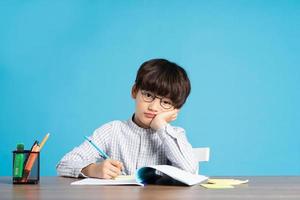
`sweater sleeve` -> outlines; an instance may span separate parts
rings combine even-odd
[[[177,127],[172,127],[172,126],[168,124],[158,130],[158,134],[163,141],[163,145],[165,145],[165,153],[168,159],[171,163],[171,165],[194,174],[198,172],[198,164],[194,156],[192,147],[190,143],[188,141],[186,137],[184,129]]]
[[[65,155],[63,157],[57,165],[56,168],[58,176],[63,176],[74,177],[76,178],[82,176],[81,170],[85,167],[93,163],[99,162],[104,159],[100,156],[98,152],[88,141],[84,141],[83,143]],[[95,130],[93,134],[89,137],[98,147],[102,149],[106,152],[109,144],[110,140],[111,131],[114,123],[108,123]]]

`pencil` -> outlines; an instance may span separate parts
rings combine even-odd
[[[41,150],[47,140],[50,135],[50,133],[47,133],[45,137],[43,139],[39,146],[40,146],[40,150]]]
[[[105,159],[109,159],[109,156],[101,149],[92,141],[86,136],[83,137],[98,151],[102,158],[103,157]],[[126,175],[124,171],[122,169],[122,175]]]

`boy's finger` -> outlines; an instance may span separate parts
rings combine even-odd
[[[123,165],[120,161],[116,160],[110,160],[110,162],[112,165],[121,169]]]
[[[177,109],[175,109],[168,112],[173,115],[175,114],[178,114],[179,110]]]
[[[176,108],[175,110],[167,111],[160,113],[161,116],[165,117],[169,117],[175,115],[173,114],[177,114],[178,110]]]
[[[117,176],[116,173],[115,173],[108,169],[106,169],[104,173],[104,174],[103,178],[106,179],[111,179]]]
[[[118,162],[120,167],[122,168],[123,167],[123,163],[119,161]]]
[[[109,168],[110,171],[112,171],[117,174],[121,174],[121,169],[113,165],[112,164]]]
[[[99,178],[108,179],[112,179],[113,177],[107,174],[106,173],[103,177],[99,177]]]
[[[107,175],[111,176],[113,178],[117,177],[119,174],[115,172],[110,169],[107,171]]]
[[[111,179],[112,178],[111,173],[109,169],[110,168],[105,168],[103,171],[103,177],[101,178],[107,179]]]

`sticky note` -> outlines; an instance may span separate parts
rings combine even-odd
[[[232,179],[208,179],[208,183],[213,184],[228,185],[238,185],[246,183],[248,183],[248,180],[244,180]]]
[[[227,185],[215,184],[199,184],[202,186],[209,189],[228,189],[235,188],[231,185]]]

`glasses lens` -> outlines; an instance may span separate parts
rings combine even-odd
[[[166,99],[162,99],[161,102],[161,106],[166,109],[169,109],[173,107],[172,101],[171,103],[170,101]]]
[[[155,97],[153,93],[146,91],[142,91],[142,96],[144,100],[144,101],[148,102],[152,102],[153,101]]]

